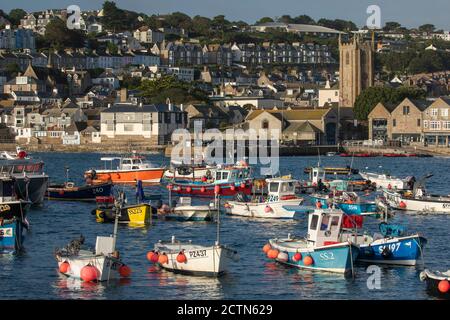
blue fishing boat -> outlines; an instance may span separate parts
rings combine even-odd
[[[31,203],[31,202],[18,199],[14,191],[15,189],[15,179],[10,177],[5,176],[0,178],[0,254],[16,253],[22,248],[24,229],[28,229],[28,223],[26,219],[27,210]]]
[[[400,265],[409,266],[415,266],[422,257],[423,253],[423,249],[427,242],[425,238],[418,234],[407,235],[404,227],[399,225],[394,225],[383,222],[379,225],[380,234],[376,234],[372,237],[365,235],[360,235],[356,237],[352,235],[348,235],[347,239],[351,239],[354,243],[359,245],[360,251],[357,260],[363,262],[378,264]]]
[[[351,215],[359,215],[365,213],[374,213],[378,210],[377,206],[375,202],[369,202],[351,203],[347,203],[343,202],[345,203],[338,203],[336,204],[339,209],[340,209],[345,213]]]
[[[310,195],[311,201],[315,206],[320,208],[327,209],[332,206],[341,209],[345,213],[349,215],[359,215],[367,213],[375,213],[378,211],[378,207],[375,201],[365,201],[360,198],[356,193],[352,192],[334,192],[336,193],[324,194],[314,194]]]
[[[308,230],[307,238],[297,238],[293,237],[289,234],[287,238],[281,239],[271,239],[264,249],[268,257],[280,263],[299,268],[317,271],[321,271],[345,274],[346,275],[353,272],[353,265],[359,253],[359,247],[348,241],[340,241],[341,228],[344,215],[341,210],[329,209],[320,209],[315,211],[309,215]]]
[[[63,184],[56,184],[50,185],[47,189],[47,198],[50,200],[82,201],[95,201],[96,197],[101,196],[109,196],[113,185],[111,182],[96,184],[89,184],[82,186],[75,186],[73,182],[67,182]]]

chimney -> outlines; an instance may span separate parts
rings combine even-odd
[[[128,99],[128,95],[127,88],[122,88],[120,91],[120,102],[126,102]]]

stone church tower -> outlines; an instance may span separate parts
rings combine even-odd
[[[348,107],[353,107],[357,97],[361,92],[363,90],[373,85],[374,81],[374,59],[373,40],[364,42],[359,35],[354,35],[352,40],[344,43],[339,36],[340,68],[340,101],[339,106]]]

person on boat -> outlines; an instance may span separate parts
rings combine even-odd
[[[321,191],[325,190],[325,186],[322,181],[322,179],[320,179],[318,180],[318,184],[317,186],[319,191]]]

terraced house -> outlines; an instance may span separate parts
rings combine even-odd
[[[424,144],[431,146],[450,147],[450,119],[449,115],[450,105],[450,97],[441,97],[436,100],[424,111],[423,116],[423,128]]]

